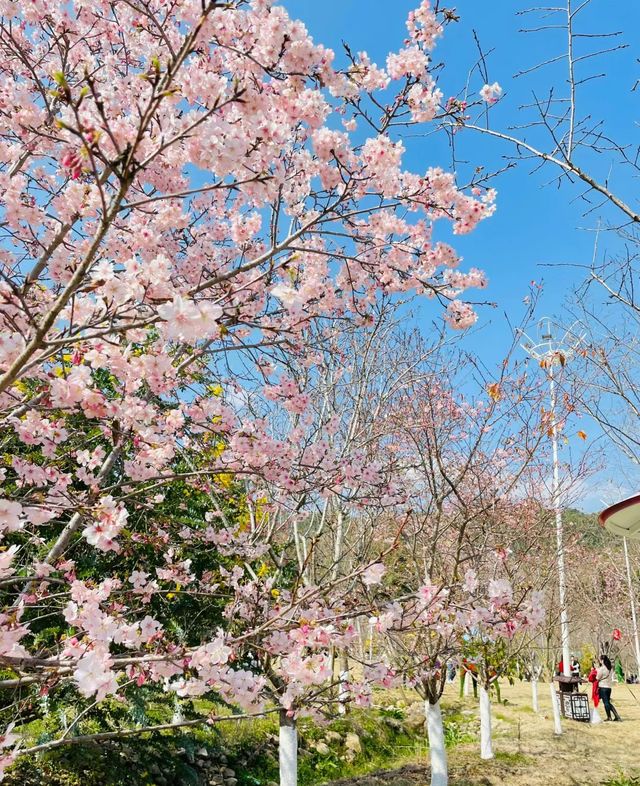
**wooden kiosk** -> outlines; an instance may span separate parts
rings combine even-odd
[[[586,693],[580,693],[579,689],[583,681],[580,677],[560,675],[556,675],[553,680],[558,683],[558,689],[557,693],[562,717],[588,723],[590,720],[590,712],[589,699]]]

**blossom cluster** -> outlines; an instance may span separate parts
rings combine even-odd
[[[437,233],[467,234],[495,211],[494,190],[461,188],[452,173],[426,163],[418,173],[407,169],[403,127],[436,119],[443,96],[431,71],[430,53],[444,30],[441,16],[424,0],[407,20],[408,40],[378,67],[362,52],[341,68],[333,51],[314,42],[305,27],[270,0],[217,3],[146,1],[142,16],[135,3],[112,0],[89,3],[35,0],[27,4],[4,3],[0,111],[11,114],[0,143],[0,414],[8,446],[0,467],[0,572],[4,607],[0,613],[0,659],[25,671],[45,692],[71,680],[84,700],[99,700],[145,683],[184,697],[215,691],[232,704],[254,709],[274,698],[294,713],[331,677],[328,651],[354,640],[353,622],[386,578],[384,559],[365,554],[338,589],[315,587],[303,571],[292,581],[282,557],[311,506],[346,499],[353,510],[391,507],[403,497],[391,462],[374,455],[367,441],[341,446],[335,422],[313,407],[301,369],[313,369],[319,344],[336,324],[368,323],[377,299],[413,291],[449,302],[444,319],[454,328],[467,329],[476,317],[463,292],[487,284],[481,272],[459,270],[460,256]],[[218,616],[204,637],[186,639],[172,622],[172,603],[215,607]],[[383,91],[393,91],[392,108],[368,135],[357,131],[365,104],[373,112]],[[40,618],[65,629],[65,638],[40,644]],[[391,629],[403,615],[393,603],[379,612],[378,630]],[[366,683],[352,690],[366,702]]]

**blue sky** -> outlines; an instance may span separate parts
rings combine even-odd
[[[504,313],[517,323],[523,312],[522,302],[532,280],[545,282],[539,310],[562,318],[573,287],[582,277],[575,266],[591,263],[596,225],[617,220],[617,216],[607,208],[584,214],[588,205],[578,198],[581,189],[569,186],[558,189],[551,181],[555,171],[532,172],[533,166],[524,163],[498,177],[494,184],[499,193],[497,214],[468,236],[455,239],[454,246],[464,255],[466,266],[479,266],[489,275],[489,289],[479,295],[497,303],[497,309],[482,309],[479,329],[465,338],[465,345],[489,366],[498,361],[510,341]],[[490,116],[491,127],[503,130],[525,121],[526,111],[519,108],[547,94],[550,85],[555,85],[555,96],[566,92],[566,60],[552,64],[528,76],[514,78],[516,73],[562,53],[566,46],[566,30],[559,29],[525,35],[520,28],[562,22],[562,18],[519,13],[532,6],[523,0],[496,0],[493,4],[476,0],[450,0],[461,20],[449,26],[434,53],[434,61],[446,64],[438,81],[446,96],[458,95],[478,58],[472,31],[476,32],[487,58],[489,82],[499,81],[506,95]],[[605,46],[627,43],[629,47],[601,58],[580,61],[578,78],[606,72],[606,78],[591,80],[578,88],[578,104],[583,113],[606,121],[604,128],[613,138],[629,142],[637,138],[636,119],[640,92],[631,92],[640,73],[637,31],[640,27],[640,2],[611,3],[607,0],[593,0],[581,17],[581,33],[624,31],[621,38],[609,38]],[[280,0],[294,17],[303,19],[315,40],[335,49],[340,60],[341,41],[346,39],[354,51],[366,50],[372,59],[383,65],[387,52],[399,49],[406,35],[405,20],[408,12],[417,5],[417,0],[322,0]],[[458,135],[459,157],[471,167],[483,166],[490,171],[500,170],[513,150],[505,144],[471,132]],[[451,167],[451,156],[443,136],[433,134],[407,141],[406,167],[421,171],[434,164]],[[636,182],[615,164],[615,154],[583,157],[583,165],[600,178],[606,179],[633,204]],[[584,509],[597,509],[610,477],[605,471],[579,501]],[[600,254],[615,254],[620,242],[612,232],[600,239]],[[599,47],[594,39],[580,39],[577,57]],[[476,71],[469,79],[469,93],[475,95],[484,82]],[[432,306],[426,305],[416,316],[427,325],[433,317]],[[542,142],[539,130],[523,132],[531,142]],[[460,165],[457,172],[464,183],[466,166]]]

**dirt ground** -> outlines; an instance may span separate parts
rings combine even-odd
[[[555,737],[554,731],[549,684],[539,684],[539,714],[533,714],[531,707],[531,689],[529,683],[519,683],[513,686],[505,685],[502,689],[502,698],[507,704],[493,707],[495,761],[478,762],[476,745],[460,745],[451,750],[450,758],[453,780],[456,786],[498,786],[545,786],[552,784],[559,786],[600,784],[623,774],[631,779],[640,776],[640,686],[614,685],[612,699],[622,718],[622,723],[590,724],[563,720],[563,736]],[[458,702],[455,686],[448,686],[448,700]],[[464,710],[475,710],[473,699],[466,699]],[[601,704],[601,717],[605,717]]]
[[[623,719],[622,723],[603,723],[595,725],[563,719],[563,735],[557,738],[554,733],[549,684],[539,684],[539,713],[533,713],[531,706],[531,689],[529,683],[520,683],[514,686],[502,686],[502,698],[507,704],[493,706],[494,750],[496,758],[490,761],[479,760],[479,743],[463,743],[449,749],[450,786],[597,786],[622,776],[640,784],[640,686],[614,686],[612,700]],[[429,783],[428,769],[422,764],[415,763],[391,772],[387,771],[363,778],[359,786],[424,786]],[[443,705],[455,707],[471,720],[477,716],[477,703],[471,698],[459,702],[457,685],[448,686]],[[601,716],[605,717],[601,704]]]

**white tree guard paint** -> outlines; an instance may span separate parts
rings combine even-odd
[[[349,687],[350,674],[348,670],[344,670],[340,672],[339,679],[339,693],[338,698],[339,704],[338,708],[339,714],[346,714],[347,710],[347,705],[350,696]]]
[[[484,685],[480,685],[480,755],[481,759],[492,759],[494,756],[492,745],[492,737],[491,706],[489,694]]]
[[[533,711],[537,713],[539,712],[538,693],[538,683],[537,679],[531,679],[532,701],[532,705]]]
[[[297,786],[297,758],[298,748],[296,720],[287,717],[285,712],[281,712],[280,716],[279,739],[279,764],[280,786]]]
[[[470,695],[471,679],[470,673],[467,670],[464,674],[464,687],[463,691],[464,693],[464,697],[468,697]]]
[[[562,734],[562,728],[559,702],[554,685],[552,680],[550,684],[551,701],[552,705],[554,721],[554,732],[557,736]]]
[[[176,724],[184,722],[184,717],[181,705],[179,701],[176,696],[174,703],[174,708],[173,712],[172,723]]]
[[[431,776],[431,786],[448,786],[448,769],[443,722],[440,702],[431,705],[428,699],[425,703],[425,713],[427,725],[430,758]]]

